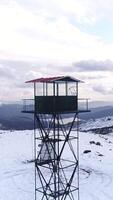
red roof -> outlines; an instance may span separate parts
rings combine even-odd
[[[56,80],[56,79],[63,78],[63,76],[58,76],[60,77],[54,77],[40,78],[28,81],[25,83],[29,83],[32,82],[30,83],[39,82],[52,82]]]
[[[34,83],[38,82],[39,83],[40,82],[45,83],[58,82],[82,82],[80,80],[67,76],[57,76],[59,77],[54,77],[40,78],[28,81],[25,83]]]

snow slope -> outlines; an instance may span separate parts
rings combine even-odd
[[[107,117],[99,118],[95,120],[96,119],[92,119],[85,122],[80,125],[80,129],[84,131],[85,129],[85,131],[88,130],[98,128],[109,127],[113,126],[113,116],[109,116]]]
[[[0,162],[0,200],[29,200],[33,199],[34,193],[34,172],[33,170],[34,168],[33,164],[25,164],[26,159],[30,159],[33,157],[33,153],[32,149],[33,145],[33,137],[31,132],[29,131],[24,131],[26,132],[20,131],[11,132],[9,131],[0,131]]]
[[[111,193],[113,186],[113,138],[112,134],[110,134],[105,136],[97,135],[90,133],[82,133],[84,132],[80,133],[80,178],[81,176],[80,185],[80,199],[83,200],[87,199],[88,200],[112,200],[113,198],[113,193]],[[86,154],[83,154],[84,150],[91,150],[91,152]],[[84,170],[89,172],[86,177],[86,172],[83,177],[83,174]],[[92,141],[96,142],[94,144],[90,144],[91,140]],[[96,144],[101,144],[99,145]]]
[[[27,160],[31,160],[33,157],[33,131],[25,131],[16,131],[12,132],[8,131],[0,131],[0,161],[1,159],[0,166],[0,200],[29,200],[34,199],[34,163],[27,163]],[[111,192],[113,187],[113,133],[104,136],[98,135],[90,132],[84,133],[86,132],[80,132],[80,200],[113,200],[113,193]],[[84,153],[85,150],[89,150],[92,151],[88,153]]]

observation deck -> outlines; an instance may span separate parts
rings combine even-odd
[[[34,95],[33,99],[24,99],[23,102],[23,108],[22,112],[27,113],[52,114],[56,114],[75,113],[88,112],[90,111],[88,107],[88,99],[79,99],[78,96],[78,83],[83,82],[79,80],[68,76],[58,76],[60,77],[41,78],[25,82],[28,83],[33,83],[34,85]]]
[[[54,111],[56,113],[72,113],[76,112],[77,113],[90,112],[90,110],[88,106],[89,102],[88,103],[88,99],[78,99],[78,106],[76,101],[73,97],[72,97],[65,99],[67,100],[67,104],[68,110],[64,109],[63,100],[65,101],[63,97],[61,97],[62,104],[62,108],[60,103],[60,107],[58,111],[58,105],[57,107],[57,111]],[[50,101],[51,98],[45,98],[44,101],[40,98],[39,99],[39,104],[43,104],[45,105],[41,111],[39,110],[38,112],[38,99],[35,106],[35,99],[23,99],[23,107],[22,112],[25,113],[36,113],[34,112],[41,114],[41,113],[46,114],[51,114],[53,113],[53,108],[51,108],[51,104],[52,105]],[[73,100],[74,105],[74,107],[72,103],[73,102],[69,102],[70,100],[71,98],[71,101]],[[75,106],[76,104],[77,106]],[[40,102],[41,101],[43,102]]]

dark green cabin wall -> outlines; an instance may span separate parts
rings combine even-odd
[[[54,113],[64,113],[68,112],[66,113],[77,111],[78,107],[77,102],[77,96],[35,96],[35,111],[38,113],[45,113],[49,114]]]

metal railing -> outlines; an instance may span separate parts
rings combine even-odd
[[[88,111],[89,109],[88,104],[89,106],[89,101],[88,103],[89,99],[87,98],[81,98],[79,99],[78,100],[78,111]]]
[[[21,111],[26,112],[34,112],[34,99],[23,99],[23,110]],[[85,112],[89,111],[88,102],[89,99],[85,98],[87,99],[80,98],[79,100],[78,98],[78,112]]]
[[[33,112],[34,110],[34,99],[23,99],[23,107],[22,111],[25,112]]]

